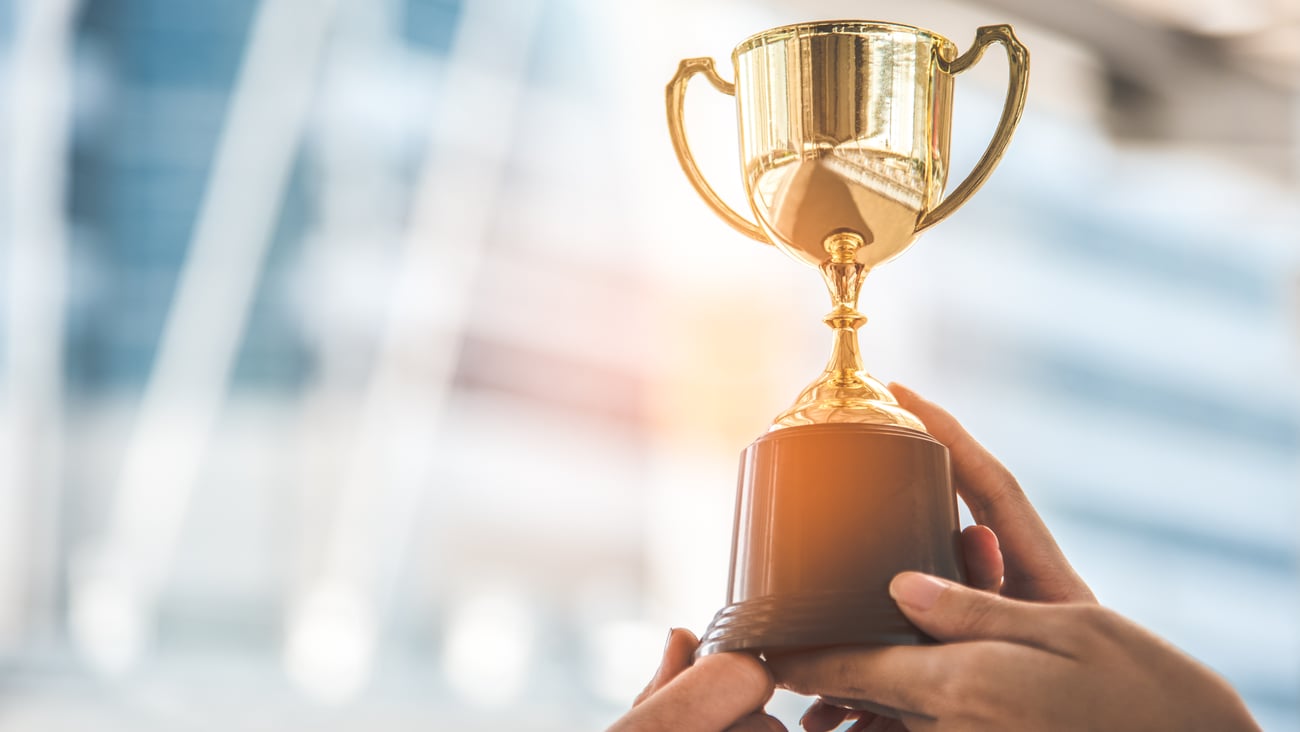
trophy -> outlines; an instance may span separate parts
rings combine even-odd
[[[713,618],[697,652],[745,651],[762,654],[781,681],[781,659],[841,646],[932,643],[906,620],[888,594],[888,583],[898,571],[917,570],[963,582],[958,516],[947,451],[862,365],[856,332],[867,320],[855,307],[866,273],[907,249],[919,233],[949,216],[984,183],[1001,157],[1023,110],[1028,80],[1028,53],[1007,24],[979,28],[973,46],[961,55],[946,37],[917,27],[873,21],[834,21],[789,25],[761,32],[741,42],[732,52],[735,82],[722,79],[710,58],[684,59],[666,90],[668,126],[682,170],[705,202],[733,228],[817,268],[829,289],[833,307],[823,320],[833,331],[833,351],[825,369],[742,455],[726,606]],[[725,204],[700,173],[685,139],[683,112],[686,84],[699,72],[719,91],[736,97],[743,179],[753,221]],[[993,140],[967,178],[946,197],[954,75],[974,65],[993,42],[1003,44],[1009,57],[1009,91]],[[889,713],[865,699],[827,699],[834,704]]]

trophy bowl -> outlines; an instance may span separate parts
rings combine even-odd
[[[905,251],[922,231],[949,216],[984,183],[1002,156],[1023,110],[1028,82],[1028,54],[1008,25],[980,27],[973,45],[961,55],[945,37],[918,27],[873,21],[830,21],[783,26],[752,35],[733,50],[734,81],[721,78],[710,58],[684,59],[666,91],[669,130],[682,171],[707,204],[736,230],[817,268],[828,287],[833,307],[823,320],[833,331],[832,355],[825,369],[741,456],[727,601],[702,638],[699,654],[741,650],[764,655],[780,684],[787,662],[817,668],[818,652],[827,648],[932,642],[904,618],[888,594],[888,583],[897,572],[916,570],[964,582],[957,509],[947,450],[863,368],[856,333],[867,320],[855,307],[867,272]],[[683,107],[687,81],[702,73],[717,90],[736,97],[742,177],[753,221],[727,206],[699,172],[686,140]],[[954,76],[973,65],[994,42],[1006,47],[1009,63],[1009,91],[992,141],[970,174],[946,197]],[[827,699],[842,706],[888,713],[869,699]]]
[[[743,177],[755,218],[769,240],[798,259],[818,267],[829,257],[824,243],[834,232],[851,231],[863,239],[855,260],[869,268],[895,257],[916,238],[920,216],[939,201],[946,178],[952,98],[952,76],[938,70],[938,63],[956,58],[956,47],[946,39],[926,31],[870,22],[842,22],[786,26],[754,35],[737,46],[732,57],[736,73],[735,93],[741,122]]]

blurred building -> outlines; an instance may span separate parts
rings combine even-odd
[[[0,1],[0,190],[4,437],[0,500],[0,729],[568,729],[608,724],[651,673],[668,623],[702,629],[723,598],[736,455],[816,372],[828,352],[821,285],[797,264],[736,237],[700,205],[676,168],[662,124],[662,86],[682,56],[725,55],[745,34],[790,21],[861,14],[854,3],[711,2],[646,5],[550,0],[497,3],[468,0]],[[927,2],[873,7],[880,17],[935,28],[965,47],[978,24],[1011,21],[1034,55],[1031,106],[1003,165],[969,206],[867,282],[863,336],[869,368],[945,403],[1018,474],[1084,576],[1110,604],[1226,674],[1269,730],[1300,730],[1300,579],[1297,575],[1300,283],[1297,14],[1282,3],[1200,3],[1194,9],[1136,0],[1039,7],[1026,1]],[[993,52],[958,85],[954,170],[969,169],[1000,109],[1004,68]],[[738,201],[730,100],[691,93],[692,140],[720,189]],[[780,695],[773,708],[793,723],[802,700]]]

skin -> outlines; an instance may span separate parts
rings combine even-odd
[[[699,640],[687,630],[673,629],[669,635],[660,666],[648,685],[635,700],[631,711],[609,728],[609,732],[656,732],[670,730],[689,732],[772,732],[786,729],[778,720],[762,712],[762,707],[771,696],[774,686],[770,673],[754,656],[737,653],[712,654],[691,664]]]
[[[956,487],[978,523],[961,535],[971,587],[910,571],[894,577],[889,592],[912,623],[943,643],[932,646],[853,648],[783,658],[779,676],[792,691],[872,700],[900,711],[899,720],[814,703],[800,722],[808,732],[826,732],[852,719],[851,732],[929,732],[997,730],[1215,731],[1260,730],[1238,695],[1222,678],[1156,636],[1100,605],[1065,557],[1014,477],[945,411],[898,384],[889,385],[901,404],[923,420],[931,434],[949,447]],[[632,711],[611,729],[668,730],[785,729],[760,710],[772,691],[771,676],[752,657],[727,654],[707,657],[689,668],[695,637],[672,635],[661,668]],[[828,656],[835,673],[825,674]]]

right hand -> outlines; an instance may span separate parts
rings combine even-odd
[[[968,562],[968,569],[973,570],[970,585],[1016,599],[1053,603],[1097,603],[1095,596],[1070,564],[1014,476],[992,454],[973,438],[951,414],[902,385],[894,383],[888,387],[903,406],[922,420],[930,434],[949,448],[956,490],[969,508],[977,524],[988,528],[991,532],[974,525],[963,532],[963,549],[975,555]],[[1001,579],[988,574],[999,548],[1003,572]]]
[[[900,384],[891,383],[889,388],[901,405],[922,420],[930,434],[949,448],[955,489],[969,508],[976,523],[962,531],[961,542],[969,586],[1011,598],[1041,602],[1098,604],[1094,594],[1072,567],[1014,476],[948,412]],[[825,732],[854,717],[863,728],[878,718],[869,712],[852,712],[817,701],[805,713],[802,722],[807,732]],[[873,731],[903,730],[902,723],[887,724],[882,718]]]
[[[1068,732],[1107,731],[1258,732],[1259,728],[1240,698],[1226,681],[1150,632],[1100,606],[1081,603],[1049,604],[1010,600],[921,573],[903,572],[892,581],[889,591],[910,621],[942,643],[938,645],[842,648],[824,652],[822,660],[837,668],[832,684],[819,677],[818,690],[834,696],[864,697],[894,709],[910,732]],[[785,682],[795,689],[811,681],[787,670]]]
[[[963,531],[962,542],[971,586],[1025,602],[996,598],[939,579],[904,572],[891,583],[891,591],[910,620],[946,645],[908,648],[844,649],[839,652],[843,689],[831,690],[832,695],[869,697],[901,710],[905,723],[859,712],[853,730],[1040,729],[1258,729],[1238,696],[1221,678],[1143,629],[1097,605],[1097,599],[1070,565],[1014,477],[944,410],[896,383],[890,387],[902,405],[922,419],[931,434],[949,447],[957,489],[979,524]],[[807,732],[823,732],[839,725],[850,713],[817,702],[802,720]],[[786,682],[797,691],[800,669],[794,668]]]

